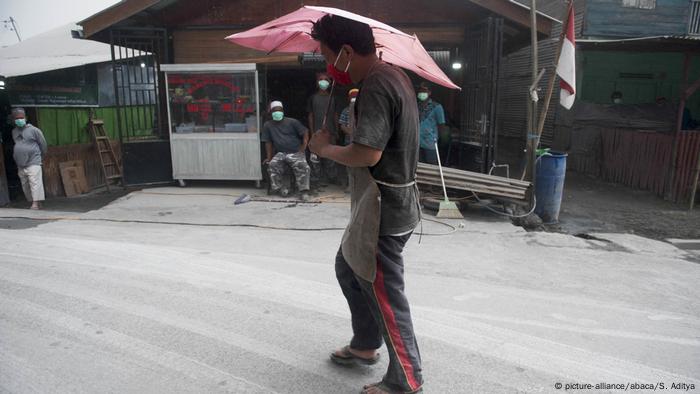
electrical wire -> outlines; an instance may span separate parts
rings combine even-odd
[[[448,223],[447,223],[433,219],[422,217],[421,220],[437,223],[450,228],[449,232],[443,233],[426,233],[422,231],[414,233],[418,235],[433,236],[443,236],[450,235],[458,231],[457,227],[454,226]]]
[[[429,194],[423,193],[422,192],[421,197],[422,200],[428,198],[437,200],[442,201],[444,200],[444,195],[440,194]],[[472,200],[474,196],[467,196],[463,197],[449,197],[450,202],[451,201],[459,201]]]
[[[1,216],[0,220],[7,219],[29,220],[40,221],[83,221],[125,223],[152,224],[174,225],[200,227],[235,227],[265,229],[283,231],[344,231],[346,227],[331,227],[305,228],[278,226],[261,225],[240,223],[195,223],[187,222],[165,221],[146,220],[130,219],[91,218],[59,216],[38,218],[22,216]],[[456,227],[447,223],[427,218],[423,218],[422,220],[434,222],[450,228],[450,231],[443,233],[428,233],[418,232],[415,234],[430,236],[437,236],[450,235],[457,231]]]
[[[481,199],[477,196],[477,194],[472,191],[473,196],[475,197],[477,201],[483,204],[482,206],[486,208],[490,211],[499,215],[500,215],[512,218],[521,218],[526,217],[533,213],[535,209],[536,205],[536,199],[534,195],[533,197],[533,204],[532,208],[527,214],[519,215],[515,215],[504,212],[498,211],[492,208],[488,205],[483,203]]]
[[[436,199],[443,200],[444,199],[444,195],[441,190],[437,186],[431,185],[425,185],[428,186],[428,192],[422,193],[421,194],[422,197],[434,198]],[[448,197],[450,201],[462,201],[474,198],[470,196],[459,197],[449,196],[450,192],[448,192]],[[436,188],[438,191],[436,192]]]
[[[151,224],[179,225],[184,226],[213,227],[240,227],[266,229],[288,231],[334,231],[345,230],[345,227],[304,228],[276,226],[272,226],[251,224],[233,223],[229,224],[223,223],[199,223],[149,220],[127,219],[93,218],[67,217],[51,217],[37,218],[17,216],[1,216],[0,220],[5,219],[14,219],[44,221],[94,221],[103,222],[126,223]]]
[[[341,200],[343,197],[338,194],[332,194],[330,195],[324,195],[308,201],[303,201],[298,199],[288,198],[281,198],[258,196],[249,196],[251,197],[250,201],[255,202],[264,202],[287,203],[309,204],[330,203],[345,203],[350,202]],[[144,194],[157,195],[188,196],[220,196],[236,198],[242,195],[238,195],[223,193],[179,193],[157,192],[151,192],[139,191],[138,193]]]

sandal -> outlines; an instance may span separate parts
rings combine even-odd
[[[377,352],[374,357],[368,358],[360,357],[350,352],[350,346],[348,345],[337,351],[330,354],[330,359],[337,364],[342,365],[353,365],[357,364],[370,365],[376,364],[380,358],[380,353]]]
[[[394,390],[389,387],[383,382],[378,382],[371,384],[365,385],[360,393],[361,394],[368,394],[370,389],[375,388],[380,390],[380,392],[388,394],[411,394],[422,393],[423,391],[422,386],[413,391],[398,391]]]

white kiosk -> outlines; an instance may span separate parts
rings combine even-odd
[[[261,161],[259,97],[258,76],[255,64],[164,64],[159,67],[165,74],[168,108],[170,141],[172,158],[173,177],[184,187],[186,180],[252,180],[259,186],[262,176]]]

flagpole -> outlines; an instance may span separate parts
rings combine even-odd
[[[537,103],[533,98],[533,93],[536,92],[538,81],[538,60],[536,6],[536,0],[530,0],[531,27],[531,46],[532,84],[528,92],[527,104],[527,129],[526,133],[527,137],[526,151],[527,163],[522,175],[521,180],[525,178],[526,174],[530,175],[532,185],[534,191],[535,180],[536,158],[536,145],[535,136],[537,121]]]
[[[535,146],[538,147],[545,123],[549,105],[553,94],[553,89],[557,75],[556,70],[561,52],[561,51],[566,33],[568,31],[569,23],[572,23],[569,18],[573,4],[573,0],[570,0],[567,7],[565,23],[560,34],[559,41],[555,54],[552,66],[552,71],[549,79],[545,98],[541,112],[537,129],[537,137]]]

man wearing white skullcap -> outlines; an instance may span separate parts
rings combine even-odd
[[[284,187],[282,180],[287,164],[293,170],[297,186],[301,199],[305,201],[310,199],[309,194],[310,168],[306,160],[305,152],[309,139],[308,129],[301,124],[298,120],[284,116],[283,102],[273,101],[270,105],[272,119],[264,124],[261,135],[261,141],[265,142],[266,152],[265,162],[269,163],[270,187],[270,193],[278,193],[285,197],[289,194],[289,190]]]

